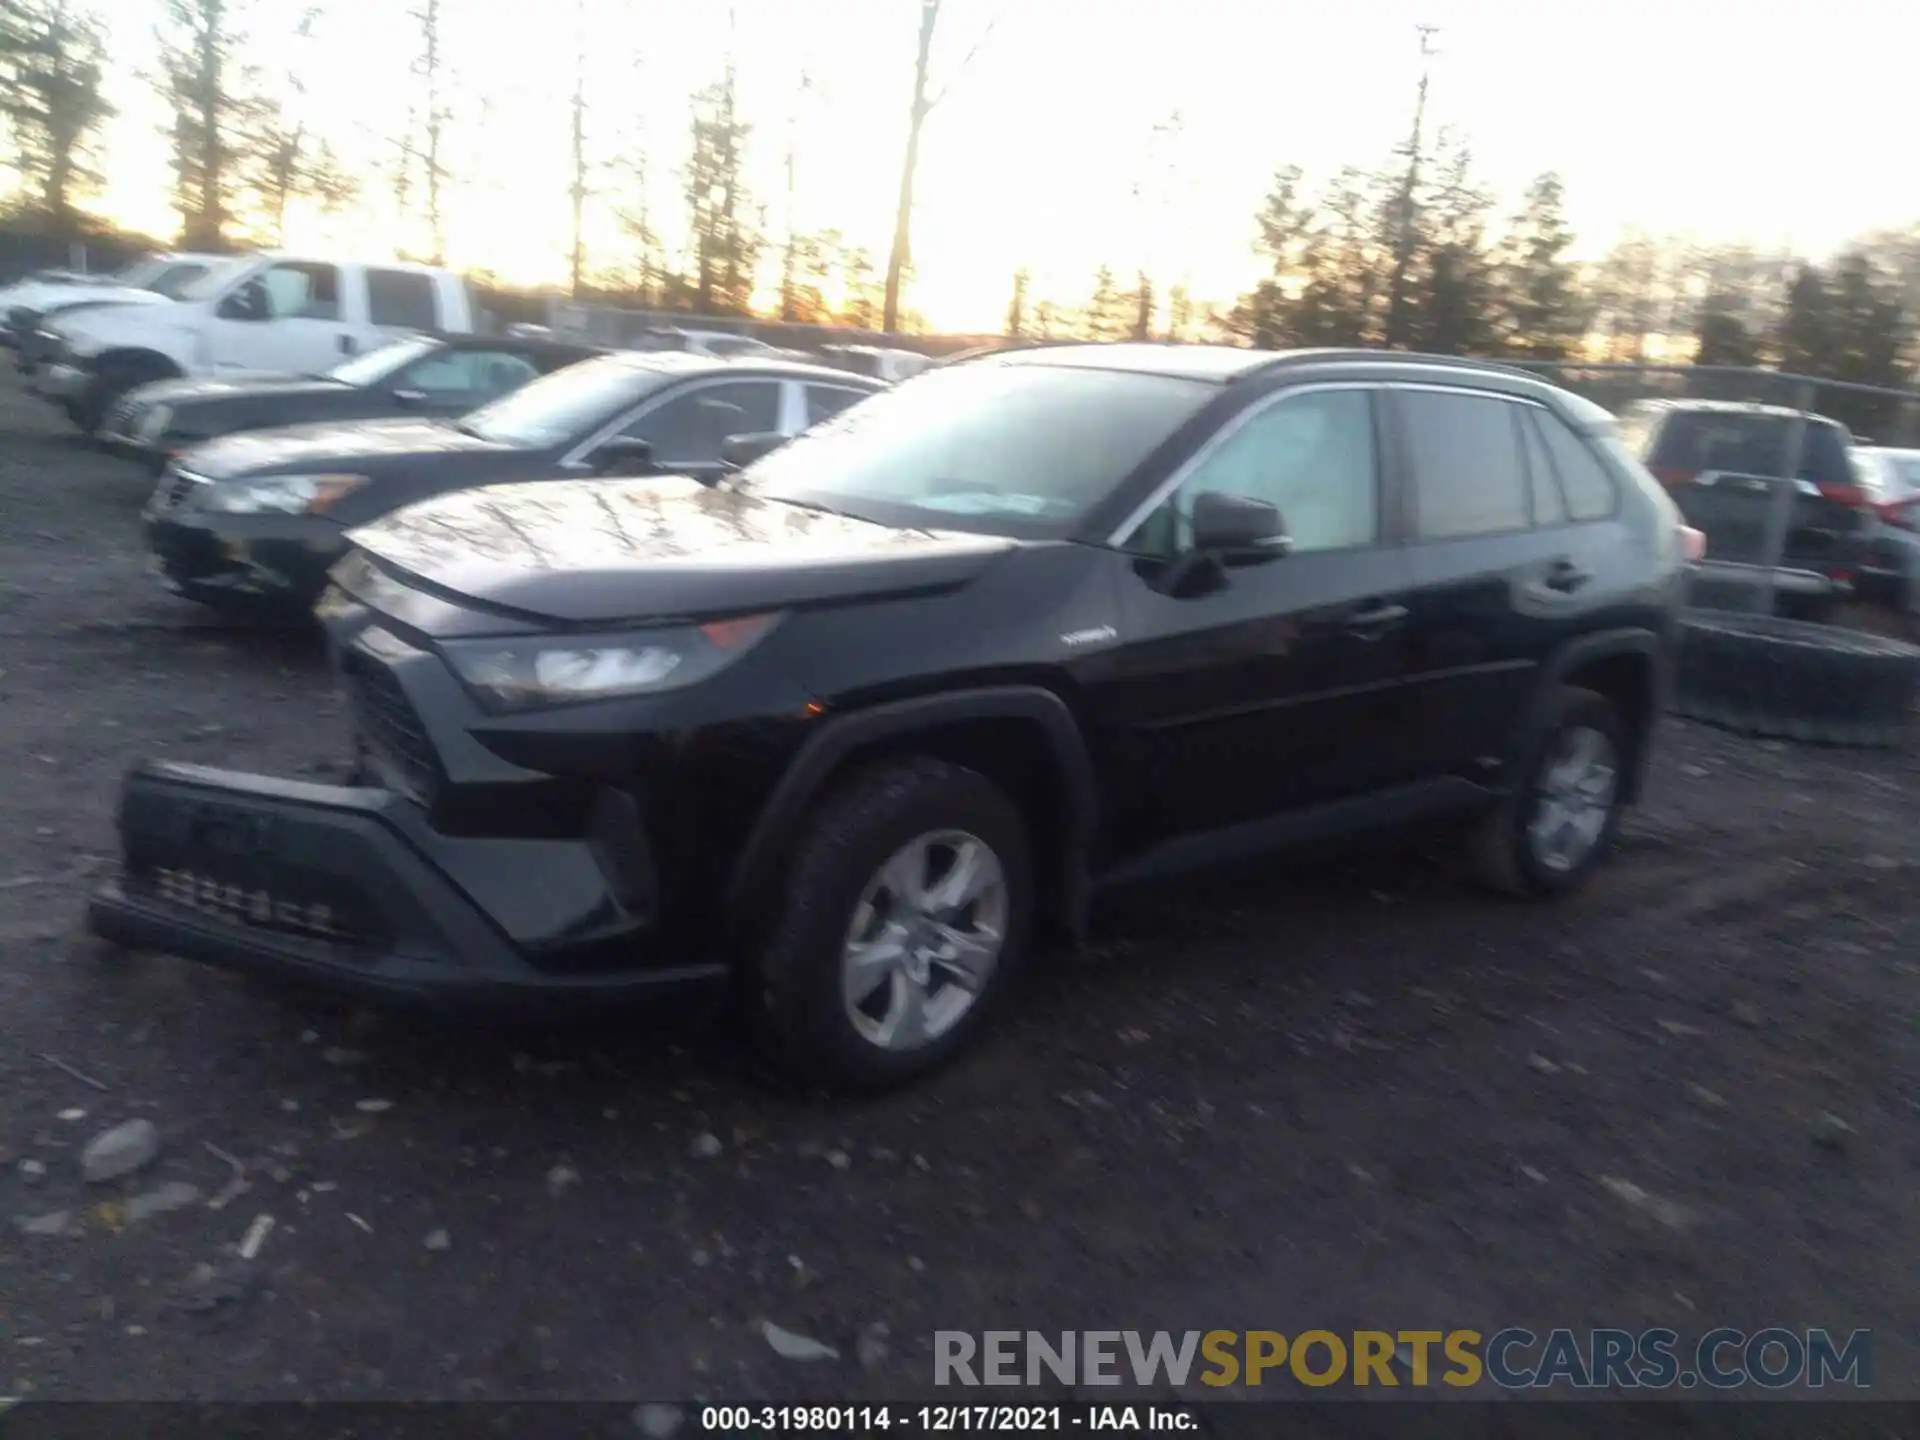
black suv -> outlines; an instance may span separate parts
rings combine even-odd
[[[776,1059],[828,1082],[884,1085],[937,1064],[973,1032],[1042,927],[1074,935],[1102,889],[1311,841],[1441,822],[1463,825],[1480,875],[1509,892],[1553,895],[1587,878],[1642,781],[1685,586],[1689,537],[1671,501],[1618,443],[1608,414],[1533,377],[1486,364],[1384,354],[1115,345],[1006,352],[930,371],[848,410],[716,485],[666,477],[546,481],[462,491],[396,512],[359,532],[320,607],[357,712],[362,773],[341,788],[161,763],[140,766],[123,785],[121,870],[90,906],[93,929],[119,942],[391,996],[534,1003],[732,991]]]
[[[1689,524],[1705,534],[1707,558],[1696,581],[1696,601],[1734,600],[1764,577],[1771,558],[1764,553],[1770,495],[1787,465],[1792,423],[1797,414],[1804,420],[1804,437],[1783,553],[1773,563],[1773,587],[1779,609],[1816,619],[1855,588],[1874,528],[1872,500],[1854,467],[1848,429],[1829,417],[1761,404],[1699,400],[1649,400],[1630,405],[1621,414],[1622,439],[1672,495]]]

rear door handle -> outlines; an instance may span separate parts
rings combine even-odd
[[[1374,639],[1406,618],[1409,612],[1405,606],[1384,602],[1374,602],[1349,614],[1345,619],[1343,628],[1348,634],[1365,639]]]

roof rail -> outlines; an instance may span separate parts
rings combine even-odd
[[[1242,372],[1241,377],[1270,374],[1299,366],[1346,362],[1425,366],[1503,373],[1552,383],[1550,378],[1516,364],[1470,356],[1454,356],[1380,349],[1331,347],[1277,353],[1268,361]]]

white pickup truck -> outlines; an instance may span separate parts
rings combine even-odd
[[[463,279],[450,271],[403,263],[340,263],[271,253],[216,269],[178,294],[172,304],[82,307],[50,324],[52,354],[29,388],[62,406],[81,429],[92,433],[126,390],[157,380],[238,372],[314,373],[410,332],[475,333],[478,310]]]

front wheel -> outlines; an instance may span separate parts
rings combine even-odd
[[[123,395],[138,386],[173,377],[176,372],[167,368],[165,362],[156,359],[144,360],[137,358],[111,362],[99,371],[69,409],[70,419],[88,436],[95,436]]]
[[[950,1059],[975,1035],[1025,954],[1033,904],[1029,839],[1021,813],[995,785],[974,771],[925,758],[889,763],[860,773],[836,791],[815,816],[798,849],[751,980],[747,1007],[760,1047],[776,1065],[796,1078],[856,1089],[883,1089],[920,1076]]]
[[[1568,685],[1555,694],[1534,746],[1520,768],[1514,791],[1482,821],[1473,837],[1472,856],[1475,875],[1488,886],[1514,895],[1545,896],[1567,893],[1585,882],[1611,849],[1623,810],[1630,737],[1617,707],[1602,694]]]

